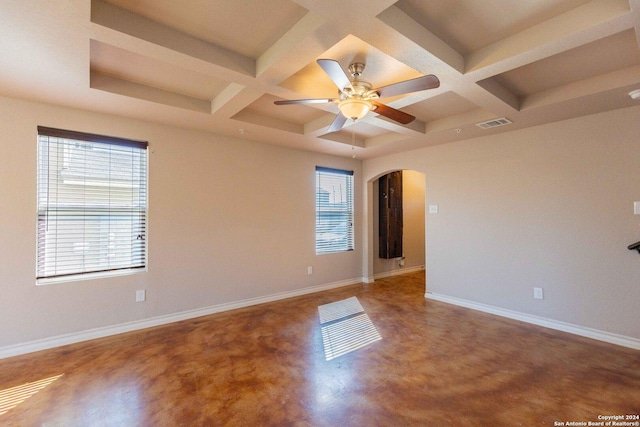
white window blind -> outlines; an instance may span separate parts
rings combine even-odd
[[[353,220],[354,212],[353,177],[353,171],[349,171],[320,167],[316,167],[316,254],[320,254],[353,250],[354,246]]]
[[[38,127],[37,236],[37,279],[43,279],[129,269],[140,269],[146,266],[147,161],[147,142],[122,139],[42,127]]]

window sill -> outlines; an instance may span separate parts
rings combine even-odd
[[[63,283],[98,279],[130,275],[138,273],[146,272],[148,268],[133,268],[131,269],[127,269],[102,272],[78,274],[60,277],[36,279],[36,285],[38,286],[59,283]]]

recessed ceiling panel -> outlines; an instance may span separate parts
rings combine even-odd
[[[320,138],[356,147],[364,147],[367,140],[385,135],[394,134],[383,128],[376,126],[375,123],[377,119],[373,117],[372,118],[354,123],[348,121],[340,131],[328,133],[320,136]]]
[[[560,86],[640,64],[640,52],[633,29],[619,33],[545,59],[510,71],[493,78],[517,96],[522,97]]]
[[[371,83],[374,88],[421,76],[422,74],[403,63],[373,47],[353,35],[349,35],[338,43],[322,54],[319,58],[337,60],[349,78],[348,66],[355,62],[363,63],[365,67],[359,79]],[[333,98],[338,96],[338,89],[328,76],[314,61],[283,82],[281,86],[296,92],[305,97],[318,98]]]
[[[479,107],[466,99],[453,92],[447,92],[442,94],[403,108],[404,112],[414,115],[419,120],[425,122],[437,120],[449,116],[457,115],[478,109]]]
[[[104,0],[105,2],[189,35],[235,52],[250,58],[257,59],[288,30],[308,12],[290,0],[271,0],[267,2],[259,0],[218,0],[214,1],[192,0],[185,2],[173,0]]]
[[[228,83],[207,75],[185,69],[151,58],[147,57],[104,43],[92,40],[91,45],[90,66],[92,71],[119,79],[194,98],[211,101]]]
[[[350,137],[355,137],[355,139],[364,139],[371,138],[382,135],[389,132],[387,130],[379,127],[375,126],[375,122],[371,122],[363,121],[346,127],[342,129],[339,133],[346,135]]]
[[[588,2],[589,0],[530,0],[524,1],[502,0],[401,0],[396,5],[417,22],[455,49],[461,54],[465,55],[522,31]]]

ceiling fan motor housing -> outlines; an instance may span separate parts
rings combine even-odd
[[[368,99],[377,98],[378,96],[377,92],[372,91],[372,85],[367,82],[359,80],[352,80],[351,83],[351,87],[345,87],[343,90],[339,91],[339,98],[342,100],[349,98]]]

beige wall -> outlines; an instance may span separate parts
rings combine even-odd
[[[411,169],[426,173],[426,205],[439,204],[439,214],[426,214],[427,288],[431,292],[629,337],[640,338],[638,307],[640,303],[640,255],[627,249],[628,245],[640,239],[640,216],[633,214],[633,201],[640,201],[640,106],[602,114],[364,161],[363,173],[365,182],[389,170]],[[544,300],[533,300],[533,287],[544,288]],[[372,248],[369,244],[367,257],[372,257]]]
[[[0,348],[49,337],[161,316],[179,312],[340,282],[361,279],[362,243],[359,222],[362,215],[361,161],[327,156],[104,115],[4,98],[0,99]],[[36,222],[36,136],[39,125],[150,141],[149,190],[148,272],[119,277],[35,286]],[[355,252],[315,256],[315,165],[355,170],[356,215]],[[147,302],[135,303],[136,289],[147,289]],[[307,275],[307,266],[313,266],[313,275]]]
[[[637,317],[640,294],[640,256],[625,247],[640,239],[640,216],[633,215],[633,201],[640,201],[640,107],[632,108],[364,161],[326,156],[104,115],[0,97],[0,331],[0,347],[183,312],[189,310],[372,277],[372,180],[393,169],[416,170],[426,175],[426,199],[422,205],[438,204],[440,213],[426,215],[427,287],[432,292],[640,339],[640,324]],[[35,286],[36,168],[36,127],[40,125],[146,140],[150,142],[149,270],[145,273],[104,279]],[[356,250],[350,253],[316,256],[314,249],[314,168],[318,165],[355,170],[356,190]],[[147,289],[147,302],[134,303],[136,289]],[[545,300],[533,300],[532,287],[544,287]],[[313,266],[313,275],[307,276],[308,265]]]
[[[387,259],[379,258],[379,238],[378,227],[379,221],[378,206],[378,180],[373,181],[373,244],[374,258],[373,262],[374,276],[387,273],[399,273],[403,270],[419,268],[425,266],[425,174],[405,169],[402,173],[403,179],[403,252],[405,259],[404,266],[400,266],[397,259]]]

